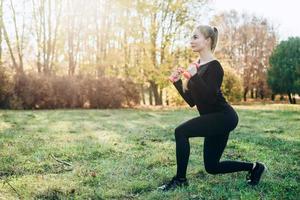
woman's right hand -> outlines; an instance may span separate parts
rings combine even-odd
[[[177,67],[179,68],[175,69],[169,77],[169,80],[173,83],[179,80],[180,79],[183,72],[183,68],[181,67]]]

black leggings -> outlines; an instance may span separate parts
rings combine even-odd
[[[223,111],[219,112],[202,115],[189,120],[179,125],[175,130],[176,148],[177,170],[177,178],[185,178],[190,152],[189,137],[204,137],[204,151],[203,153],[205,169],[208,173],[212,174],[227,173],[242,171],[249,171],[253,168],[253,163],[248,162],[234,161],[228,160],[224,161],[220,161],[221,156],[226,146],[228,140],[229,134],[237,125],[239,120],[237,114],[231,106]]]

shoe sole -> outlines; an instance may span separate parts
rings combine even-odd
[[[164,185],[157,188],[158,191],[160,191],[164,192],[176,190],[178,188],[182,188],[190,186],[189,185],[189,183],[184,183],[186,184],[179,185],[175,188],[166,189],[166,187]]]
[[[266,175],[269,171],[268,167],[263,163],[261,163],[264,167],[264,171],[262,172],[260,180],[266,176]]]

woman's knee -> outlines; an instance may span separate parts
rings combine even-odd
[[[218,174],[217,164],[209,164],[205,163],[205,166],[204,164],[206,172],[210,174]]]

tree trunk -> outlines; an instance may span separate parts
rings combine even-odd
[[[289,101],[292,105],[293,103],[292,97],[290,92],[288,92],[288,95]]]
[[[257,93],[259,94],[261,100],[262,99],[264,98],[264,91],[261,87]]]
[[[10,0],[11,9],[13,14],[12,16],[13,20],[14,29],[16,38],[16,41],[17,55],[19,59],[19,63],[17,71],[23,73],[23,52],[22,54],[23,47],[22,49],[23,43],[23,35],[20,36],[19,33],[18,27],[17,25],[16,14],[14,6],[12,0]],[[23,23],[22,27],[24,28],[24,20]],[[25,32],[21,33],[24,34],[24,33]]]
[[[158,105],[162,105],[163,104],[163,100],[162,96],[163,90],[161,89],[160,88],[159,99],[160,104]]]
[[[53,71],[53,63],[55,59],[57,59],[56,47],[58,31],[60,23],[60,21],[62,10],[62,4],[59,4],[58,13],[56,16],[56,21],[57,21],[54,31],[53,41],[51,49],[51,54],[50,52],[51,56],[50,65],[49,67],[52,74]]]
[[[244,94],[243,95],[244,101],[247,101],[247,99],[248,87],[244,88]]]
[[[260,89],[259,94],[261,99],[264,99],[264,90],[262,89]]]
[[[152,91],[151,86],[148,88],[149,94],[149,104],[152,105],[153,105]]]
[[[140,85],[141,89],[141,94],[143,105],[145,105],[146,104],[145,99],[144,88],[143,84]]]
[[[155,105],[160,105],[163,103],[161,102],[160,101],[158,89],[158,86],[154,81],[150,81],[150,87],[153,93],[155,102]]]
[[[274,101],[275,99],[275,94],[273,92],[271,95],[271,100]]]
[[[4,38],[6,42],[7,46],[8,47],[11,58],[12,59],[13,67],[18,73],[20,70],[15,57],[13,53],[12,47],[10,42],[8,34],[6,30],[6,28],[2,20],[1,24],[2,22],[2,26]]]
[[[256,88],[255,93],[255,99],[259,98],[258,97],[258,90]]]
[[[36,5],[34,0],[32,0],[32,4],[33,18],[35,27],[36,41],[37,54],[36,57],[36,64],[38,73],[41,73],[42,71],[41,54],[41,45],[42,47],[41,40],[42,25],[41,20],[41,13],[42,11],[36,8]]]
[[[295,94],[291,94],[291,96],[292,104],[296,104]]]
[[[168,91],[166,89],[166,105],[169,106],[169,100],[168,95]]]

